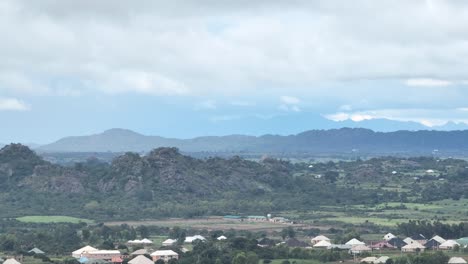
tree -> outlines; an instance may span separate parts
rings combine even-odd
[[[337,180],[339,176],[339,173],[335,171],[327,171],[324,176],[325,176],[325,179],[332,183],[335,183]]]
[[[165,264],[164,260],[160,259],[159,259],[154,263],[157,264]]]
[[[247,264],[247,258],[244,252],[239,252],[241,253],[235,254],[237,255],[233,258],[232,263],[233,264]]]

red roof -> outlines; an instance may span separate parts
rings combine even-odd
[[[123,262],[122,258],[118,257],[113,257],[111,260],[112,263],[122,263]]]

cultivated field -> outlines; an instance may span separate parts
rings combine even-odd
[[[106,222],[105,224],[110,226],[115,225],[127,224],[131,226],[147,225],[151,225],[165,227],[171,227],[178,226],[184,228],[202,229],[211,230],[228,230],[232,229],[236,230],[259,231],[279,231],[290,225],[277,223],[263,222],[251,222],[231,220],[226,220],[221,217],[209,217],[207,218],[183,219],[177,218],[158,220],[130,221]],[[309,226],[305,224],[296,224],[292,225],[296,228]]]
[[[22,217],[16,218],[18,221],[30,223],[78,223],[82,222],[89,223],[93,223],[94,221],[87,219],[73,217],[65,216],[26,216]]]

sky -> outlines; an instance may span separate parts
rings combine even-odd
[[[0,143],[25,142],[48,143],[65,136],[91,134],[117,127],[131,129],[144,134],[184,138],[206,135],[249,134],[253,135],[297,133],[307,129],[332,128],[348,124],[365,127],[372,122],[374,129],[388,130],[398,122],[406,126],[434,129],[449,122],[468,124],[468,1],[433,0],[343,1],[260,0],[256,1],[178,0],[165,1],[149,0],[130,1],[122,0],[44,0],[40,1],[2,0],[0,4],[0,89]],[[393,122],[375,124],[383,119]]]

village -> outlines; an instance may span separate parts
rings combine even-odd
[[[227,215],[223,218],[233,221],[268,222],[285,225],[290,234],[281,239],[263,237],[256,240],[255,246],[258,250],[269,249],[273,250],[288,249],[291,253],[298,249],[317,253],[336,252],[348,255],[348,260],[340,263],[354,263],[383,264],[394,263],[392,259],[407,255],[416,255],[433,252],[442,252],[449,256],[448,264],[462,264],[467,263],[468,243],[468,237],[460,238],[444,238],[438,235],[428,238],[420,234],[407,237],[398,236],[391,233],[382,234],[380,240],[368,240],[360,239],[359,236],[351,238],[344,243],[338,243],[332,238],[322,234],[307,238],[296,238],[293,233],[292,222],[284,217],[273,217],[269,214],[265,216],[243,216]],[[156,242],[152,239],[148,238],[129,240],[123,246],[116,241],[113,249],[100,249],[96,246],[86,245],[69,253],[64,252],[64,256],[72,257],[72,262],[66,263],[87,264],[148,264],[179,263],[196,247],[205,244],[215,245],[215,247],[226,247],[244,238],[217,231],[206,237],[199,234],[181,237],[182,241],[176,238],[167,238]],[[24,255],[4,255],[0,260],[1,264],[29,264]],[[28,256],[44,260],[48,254],[39,248],[35,247],[26,252]],[[265,258],[257,260],[259,264],[267,263],[271,260]]]

